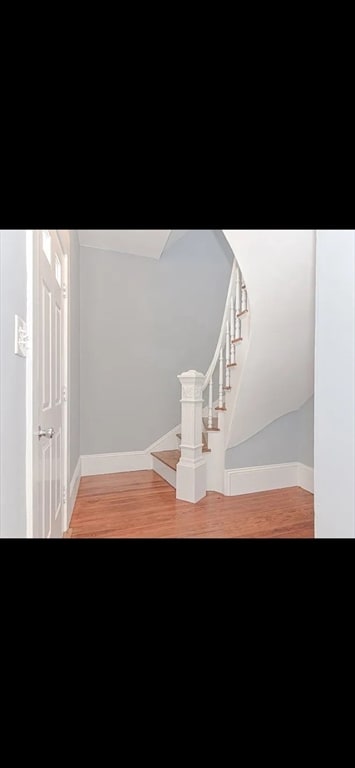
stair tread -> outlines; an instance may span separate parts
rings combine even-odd
[[[181,454],[180,450],[170,450],[172,451],[153,452],[151,455],[156,458],[169,467],[175,471],[178,464],[180,460]]]
[[[206,431],[220,431],[220,430],[218,426],[218,416],[217,418],[213,418],[213,426],[212,428],[208,428],[208,418],[203,418],[203,423]]]

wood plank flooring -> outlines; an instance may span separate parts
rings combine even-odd
[[[69,538],[268,538],[314,538],[314,506],[313,495],[297,487],[293,488],[236,497],[225,497],[217,493],[208,493],[207,497],[196,505],[176,501],[174,489],[152,470],[82,478],[78,495],[69,530]]]

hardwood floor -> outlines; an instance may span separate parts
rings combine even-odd
[[[209,493],[197,506],[176,500],[174,489],[153,471],[134,472],[82,478],[79,491],[67,538],[310,538],[314,538],[314,528],[313,495],[297,487],[286,489],[236,497],[225,497],[217,493]]]

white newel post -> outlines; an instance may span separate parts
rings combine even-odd
[[[182,407],[181,440],[181,458],[177,468],[177,482],[176,495],[177,499],[189,502],[196,503],[206,496],[207,480],[206,463],[202,451],[202,435],[203,395],[202,390],[205,379],[204,375],[195,371],[189,371],[178,376],[182,386],[182,397],[181,401]]]

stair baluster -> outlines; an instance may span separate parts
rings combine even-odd
[[[218,405],[217,410],[225,410],[224,397],[224,362],[223,345],[220,352],[219,367],[219,401]]]
[[[237,266],[236,290],[236,314],[239,315],[241,311],[241,294],[242,278],[240,269]]]
[[[236,329],[234,342],[238,342],[242,341],[242,323],[241,316],[236,313]]]
[[[230,367],[231,355],[232,350],[231,343],[230,325],[227,321],[226,336],[226,389],[229,390],[231,386],[231,371]]]
[[[243,281],[242,290],[242,297],[241,314],[244,314],[248,312],[248,296],[246,286],[244,282]]]
[[[235,339],[235,307],[233,294],[231,298],[230,311],[230,330],[231,340]],[[232,344],[231,347],[230,361],[230,365],[235,365],[236,362],[235,345]]]
[[[212,429],[213,425],[213,383],[212,376],[209,383],[209,400],[208,421],[208,429]]]

